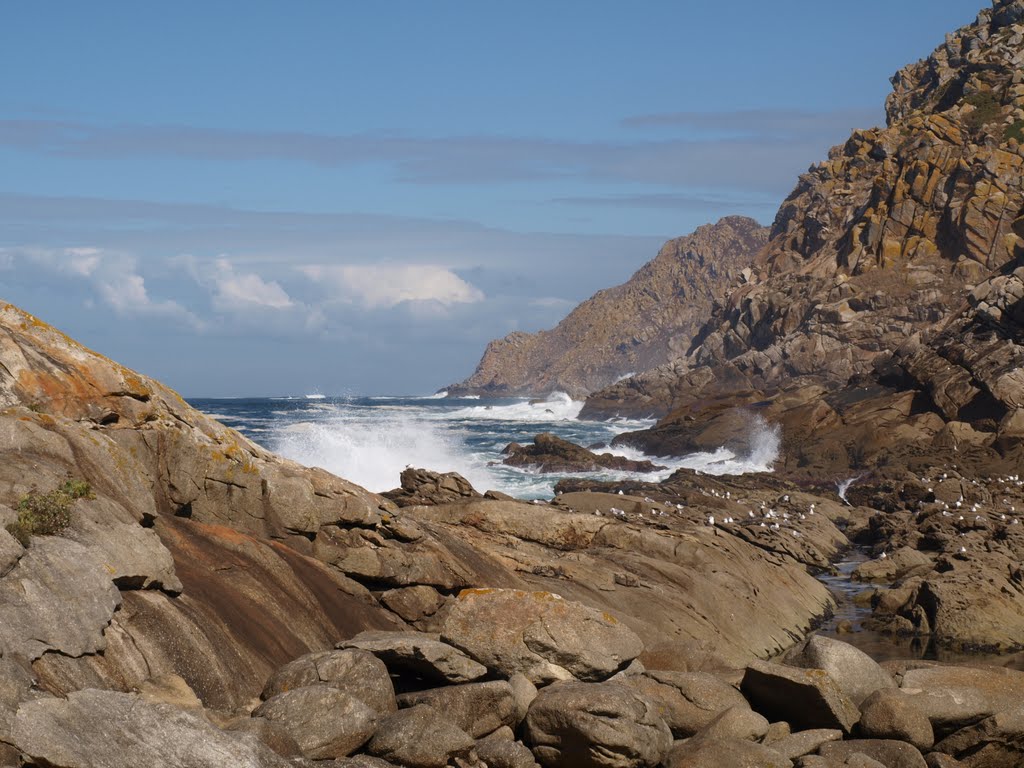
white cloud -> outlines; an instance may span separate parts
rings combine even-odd
[[[264,280],[256,273],[237,273],[231,263],[226,258],[220,258],[215,263],[215,274],[213,278],[215,289],[213,300],[214,306],[220,310],[233,310],[259,308],[278,309],[287,309],[293,307],[294,303],[289,295],[277,282]]]
[[[430,265],[355,265],[333,266],[315,265],[299,268],[311,280],[329,283],[335,300],[358,304],[371,309],[390,308],[406,302],[433,302],[444,307],[460,304],[476,303],[484,300],[484,293],[445,267]]]

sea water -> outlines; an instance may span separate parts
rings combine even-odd
[[[648,456],[634,449],[606,447],[617,434],[652,426],[652,420],[622,419],[602,421],[579,419],[583,403],[558,392],[545,399],[514,399],[448,398],[441,395],[420,396],[334,397],[318,393],[274,398],[192,399],[190,404],[270,450],[308,466],[320,467],[378,493],[398,487],[400,471],[409,466],[441,472],[459,472],[481,492],[492,489],[525,499],[550,497],[559,478],[585,476],[598,480],[644,479],[658,482],[682,466],[715,475],[770,470],[779,453],[778,431],[754,420],[751,451],[749,456],[737,456],[728,450],[669,457]],[[502,465],[502,451],[510,442],[529,443],[541,432],[548,432],[583,446],[603,446],[596,450],[637,459],[647,458],[667,469],[653,473],[598,472],[582,475],[548,474]]]

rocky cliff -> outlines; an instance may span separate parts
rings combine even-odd
[[[1022,3],[1003,0],[948,38],[931,56],[896,73],[887,106],[887,128],[858,132],[805,175],[779,211],[750,282],[727,293],[682,359],[592,395],[583,413],[592,415],[645,412],[665,416],[682,429],[675,441],[681,449],[713,414],[700,405],[713,399],[725,411],[734,394],[736,406],[783,396],[774,415],[789,414],[791,432],[802,437],[807,455],[819,459],[814,440],[829,439],[840,464],[853,452],[856,464],[885,446],[972,445],[991,459],[1017,450],[1021,433],[1021,273],[1024,148],[1024,32]]]
[[[467,394],[535,396],[561,390],[577,398],[614,382],[622,376],[655,367],[685,353],[694,334],[706,319],[713,300],[745,277],[757,251],[766,243],[767,229],[745,217],[727,217],[713,225],[702,226],[688,236],[668,241],[656,257],[641,268],[626,283],[598,293],[574,309],[556,328],[533,334],[515,333],[490,343],[471,378],[447,388],[451,395]]]

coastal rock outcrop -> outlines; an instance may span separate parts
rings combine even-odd
[[[490,343],[475,371],[467,380],[447,387],[448,395],[537,396],[560,390],[578,398],[610,384],[625,375],[655,367],[685,353],[690,340],[706,318],[713,302],[728,288],[745,279],[757,251],[765,244],[768,230],[750,218],[731,216],[666,243],[655,257],[621,285],[598,293],[575,308],[556,328],[534,334],[516,332]]]

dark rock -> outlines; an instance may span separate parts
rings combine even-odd
[[[401,487],[381,494],[393,501],[400,507],[443,504],[455,502],[462,500],[482,497],[465,478],[455,472],[439,473],[424,469],[406,468],[400,475]]]
[[[532,445],[509,444],[503,451],[504,456],[503,463],[512,466],[530,466],[542,473],[566,473],[591,472],[599,470],[612,470],[634,472],[652,472],[666,468],[645,460],[633,460],[608,453],[597,454],[589,450],[549,433],[541,433],[536,436]]]

